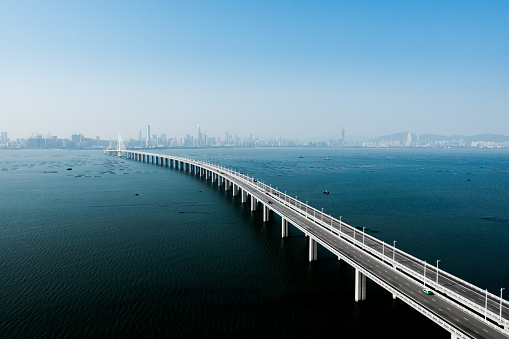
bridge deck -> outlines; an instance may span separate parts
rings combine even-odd
[[[505,300],[502,301],[502,318],[499,317],[501,299],[442,270],[438,270],[438,286],[436,268],[414,257],[356,229],[349,225],[288,196],[283,193],[240,173],[209,163],[173,156],[134,151],[121,151],[129,158],[137,157],[141,161],[162,163],[162,159],[181,162],[190,166],[195,166],[230,181],[264,206],[276,213],[326,248],[396,296],[450,332],[453,337],[492,338],[508,338],[509,334],[494,323],[502,324],[508,328],[509,306]],[[421,291],[424,278],[424,265],[426,265],[426,285],[433,287],[434,295],[428,295]],[[104,151],[116,154],[120,151]]]

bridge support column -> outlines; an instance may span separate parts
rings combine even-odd
[[[282,219],[282,238],[284,238],[288,237],[288,232],[289,234],[288,229],[288,220],[287,220],[283,218]]]
[[[243,204],[246,203],[247,199],[247,192],[243,189],[241,189],[241,201]]]
[[[223,186],[223,182],[224,178],[222,176],[218,175],[218,187],[219,187]]]
[[[311,262],[317,260],[317,243],[310,235],[309,237],[309,262]]]
[[[357,269],[356,268],[355,275],[355,300],[356,302],[361,301],[366,299],[366,276]]]
[[[230,189],[230,181],[227,179],[225,179],[225,191],[229,191]]]
[[[263,203],[263,222],[268,222],[269,220],[269,212],[270,212],[269,208],[265,205]]]
[[[257,210],[257,201],[255,197],[251,195],[251,210],[252,212]]]
[[[234,184],[233,185],[232,194],[233,196],[237,196],[238,194],[238,185]]]

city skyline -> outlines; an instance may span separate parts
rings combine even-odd
[[[402,2],[398,1],[350,3],[328,1],[307,3],[288,1],[247,3],[215,2],[161,2],[137,3],[88,1],[84,3],[15,1],[0,3],[0,26],[3,51],[0,57],[2,131],[8,131],[12,138],[21,138],[31,133],[63,135],[70,130],[107,139],[119,129],[129,138],[136,138],[139,128],[150,121],[156,133],[178,135],[182,131],[194,131],[197,125],[206,126],[210,135],[221,135],[226,131],[236,131],[240,135],[257,135],[263,139],[277,134],[284,138],[309,138],[333,136],[344,125],[351,135],[373,137],[406,131],[447,135],[509,134],[509,47],[505,42],[509,32],[509,3],[504,1],[478,2]]]
[[[375,138],[361,138],[353,136],[347,137],[344,126],[337,135],[329,138],[301,139],[284,138],[280,136],[274,136],[267,138],[260,138],[251,134],[247,137],[240,137],[235,133],[226,132],[224,137],[218,136],[209,136],[207,131],[202,132],[199,124],[196,134],[185,133],[185,137],[169,136],[164,132],[159,135],[151,133],[151,125],[145,125],[145,135],[140,128],[138,138],[124,138],[119,130],[116,138],[102,139],[98,136],[91,138],[79,133],[72,134],[70,138],[61,138],[50,134],[46,135],[38,134],[25,138],[10,139],[8,132],[0,132],[0,148],[8,149],[26,148],[117,148],[120,141],[126,147],[131,149],[140,148],[196,148],[219,147],[324,147],[329,148],[368,147],[380,147],[384,148],[399,147],[436,147],[509,148],[509,136],[498,134],[481,134],[470,136],[458,135],[448,136],[432,134],[418,134],[410,132],[396,133],[391,135],[379,136]]]

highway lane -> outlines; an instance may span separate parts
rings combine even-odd
[[[353,265],[357,265],[362,269],[366,271],[368,276],[379,283],[386,284],[385,288],[394,289],[398,292],[401,299],[409,298],[406,302],[416,309],[423,307],[420,311],[431,319],[438,317],[460,329],[469,336],[477,338],[507,338],[507,332],[503,333],[489,326],[482,318],[473,314],[459,305],[456,300],[439,293],[432,296],[427,295],[422,292],[422,276],[424,272],[424,263],[420,260],[397,249],[393,251],[391,246],[387,246],[377,239],[367,235],[351,226],[341,222],[303,203],[269,187],[251,178],[218,166],[193,160],[175,157],[161,156],[165,158],[176,158],[220,174],[227,179],[241,187],[246,188],[249,193],[271,209],[287,219],[294,225],[317,240]],[[439,286],[446,286],[451,291],[469,299],[477,304],[477,308],[484,303],[487,297],[479,294],[480,289],[440,270],[439,281]],[[497,300],[489,294],[488,306],[489,310],[498,315]],[[431,266],[427,266],[427,284],[436,280],[436,272]],[[392,267],[392,259],[394,255],[396,269]],[[503,314],[507,315],[507,308],[504,304]],[[137,152],[141,154],[149,154],[142,152]]]
[[[424,307],[438,316],[456,327],[468,335],[474,338],[507,338],[507,336],[488,327],[485,322],[465,312],[444,298],[438,295],[428,295],[422,292],[422,286],[400,272],[395,272],[394,268],[375,259],[357,246],[352,244],[344,239],[328,232],[322,228],[316,227],[312,221],[298,213],[290,210],[280,202],[262,193],[254,194],[258,200],[265,204],[270,205],[270,208],[289,219],[294,220],[294,225],[298,223],[302,228],[314,238],[326,242],[332,246],[342,258],[348,258],[356,262],[362,267],[390,285],[402,293],[410,297]]]
[[[261,191],[252,191],[252,195],[259,201],[290,221],[294,226],[299,225],[302,231],[332,246],[340,257],[349,258],[397,290],[406,295],[437,316],[460,330],[467,335],[474,338],[508,338],[505,334],[487,325],[486,321],[467,312],[453,301],[439,294],[429,295],[422,292],[423,285],[399,271],[395,271],[390,260],[384,263],[363,250],[362,245],[374,251],[382,257],[382,249],[377,248],[380,244],[365,236],[355,228],[341,227],[343,236],[339,236],[322,227],[318,227],[305,213],[298,202],[291,200],[281,202],[279,194],[275,195],[272,190],[266,192],[264,187]],[[424,272],[424,267],[421,262],[403,255],[388,248],[385,256],[390,258],[395,255],[396,266],[405,265],[417,273]],[[321,221],[328,226],[332,223],[331,227],[339,232],[339,225],[334,223],[334,219],[319,215]],[[239,181],[237,177],[225,172],[223,175],[233,182],[242,186],[245,182]],[[300,212],[288,208],[287,203]],[[258,186],[257,182],[250,181],[249,183]],[[357,244],[351,243],[354,238]],[[444,282],[439,278],[439,282]]]
[[[426,280],[427,286],[431,286],[436,290],[452,298],[457,301],[460,301],[459,296],[469,301],[462,303],[467,307],[475,309],[479,313],[484,314],[484,310],[487,305],[487,310],[496,316],[491,317],[493,321],[498,321],[501,309],[500,299],[489,293],[487,299],[485,293],[476,287],[451,275],[439,271],[438,282],[438,286],[436,285],[437,279],[437,268],[428,263],[426,266]],[[390,246],[386,246],[379,240],[363,233],[362,230],[358,230],[352,226],[341,223],[332,217],[315,210],[314,212],[316,219],[326,227],[338,234],[340,233],[348,236],[359,243],[364,242],[364,248],[368,250],[373,254],[379,257],[395,258],[394,262],[396,266],[407,270],[411,270],[414,276],[424,282],[424,262],[402,251],[393,251]],[[296,208],[305,214],[309,213],[310,207],[290,197],[283,199],[291,206]],[[505,302],[502,306],[502,318],[509,319],[509,308]],[[268,190],[278,198],[281,193],[272,189]],[[390,258],[387,262],[393,262]]]

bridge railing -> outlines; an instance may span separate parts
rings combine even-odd
[[[356,228],[332,217],[313,207],[298,200],[284,193],[248,176],[226,167],[208,162],[176,156],[163,156],[165,157],[180,161],[185,161],[201,167],[206,167],[210,170],[219,174],[222,172],[241,179],[244,184],[256,189],[262,193],[269,192],[271,196],[322,227],[325,228],[339,236],[347,237],[355,244],[379,258],[382,262],[393,263],[393,268],[398,268],[402,271],[408,274],[418,281],[432,281],[428,278],[424,278],[423,274],[407,267],[399,264],[385,253],[385,248],[390,253],[397,254],[402,258],[413,261],[422,265],[429,265],[430,269],[443,278],[447,278],[467,286],[471,289],[478,292],[481,296],[486,296],[486,291],[447,272],[430,265],[423,261],[378,239],[363,232],[359,232]],[[498,322],[509,324],[508,320],[504,318],[500,318],[499,313],[495,313],[476,303],[443,286],[434,284],[436,290],[456,299],[473,308],[478,310],[479,313],[485,313]],[[501,301],[503,305],[507,307],[509,303],[505,300],[491,293],[488,293],[488,298],[492,303]],[[356,239],[356,234],[363,234],[365,242],[363,243]],[[159,157],[162,155],[151,153],[141,152],[136,153]],[[376,250],[374,244],[382,247],[382,251]],[[345,232],[344,228],[350,231],[351,235]],[[330,220],[330,225],[323,220]],[[372,247],[368,245],[369,241],[373,244]],[[339,225],[339,230],[336,226]]]
[[[229,168],[223,168],[226,173],[236,176],[246,181],[263,193],[269,192],[272,197],[285,204],[313,221],[317,224],[330,230],[341,236],[345,236],[351,239],[354,244],[356,244],[365,250],[379,257],[382,261],[392,263],[397,268],[423,283],[428,282],[434,289],[458,300],[472,308],[476,309],[480,314],[484,313],[494,320],[502,323],[509,324],[509,321],[496,313],[440,284],[436,285],[436,278],[433,280],[424,276],[424,266],[436,275],[442,280],[446,278],[467,286],[471,289],[476,291],[481,296],[486,296],[486,291],[445,271],[438,269],[434,266],[378,239],[370,235],[363,232],[359,232],[356,228],[332,217],[313,207],[276,189],[271,186],[257,180],[254,186],[252,183],[254,179]],[[423,268],[423,272],[418,272],[404,265],[399,264],[397,260],[393,261],[391,257],[381,251],[376,249],[375,244],[391,253],[398,253],[399,259],[404,258],[420,264]],[[492,305],[492,309],[495,309],[494,303],[501,301],[500,297],[492,293],[488,293],[488,299]],[[360,233],[365,239],[364,244],[355,237]],[[502,304],[507,307],[509,303],[502,298]],[[352,236],[343,230],[343,227],[349,229]],[[335,227],[334,223],[341,226],[339,230]],[[331,225],[325,222],[324,219],[330,221]],[[370,241],[373,245],[368,245]]]

